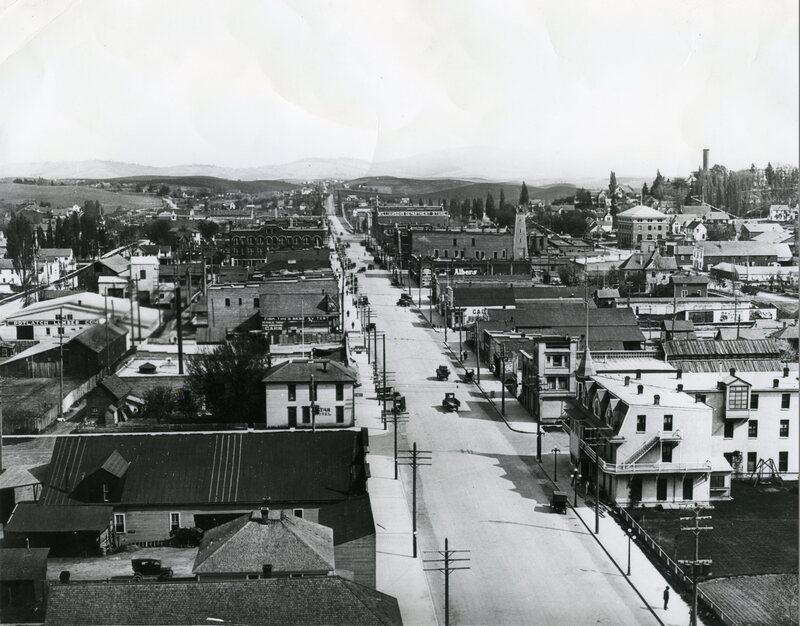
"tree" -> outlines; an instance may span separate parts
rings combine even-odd
[[[650,190],[650,195],[659,200],[662,200],[664,197],[664,177],[661,175],[660,170],[657,170],[657,174],[654,180]]]
[[[501,186],[500,192],[498,208],[498,212],[501,212],[504,208],[506,203],[505,201],[505,197],[503,188]]]
[[[708,241],[725,241],[733,239],[735,236],[735,231],[732,225],[713,224],[708,226],[706,237]]]
[[[490,191],[487,194],[485,205],[485,214],[488,219],[494,221],[497,213],[493,197]]]
[[[558,275],[563,286],[575,286],[579,284],[580,280],[579,272],[572,262],[559,266]]]
[[[54,246],[53,220],[51,220],[48,225],[48,229],[46,233],[46,244],[48,248],[53,248]]]
[[[268,361],[266,349],[262,341],[243,337],[225,343],[209,353],[196,355],[189,362],[186,387],[192,398],[201,402],[204,406],[217,420],[229,422],[253,422],[263,420],[263,388],[262,381]]]
[[[765,173],[766,181],[769,186],[773,186],[775,171],[773,167],[769,161],[765,169]]]
[[[643,183],[641,194],[642,192],[642,200],[644,200],[644,198],[650,194],[650,192],[648,186],[646,182]]]
[[[170,223],[166,221],[156,219],[152,221],[147,225],[146,230],[147,237],[154,243],[160,245],[166,245],[170,243],[171,237],[170,229],[171,229]]]
[[[34,245],[34,239],[32,226],[25,216],[20,214],[15,214],[10,219],[7,231],[7,249],[6,256],[12,259],[13,268],[19,276],[23,289],[29,288],[34,279],[33,272],[35,250]]]
[[[198,229],[202,238],[206,241],[212,241],[219,231],[219,226],[216,222],[209,220],[203,220],[198,223]]]
[[[609,189],[609,193],[612,199],[615,198],[618,188],[616,176],[614,171],[610,171],[609,183],[608,187]]]
[[[523,180],[519,200],[519,205],[522,207],[526,207],[529,202],[529,194],[528,189],[525,182]]]
[[[156,421],[158,423],[165,422],[169,422],[178,405],[178,399],[177,394],[173,389],[163,386],[158,386],[146,391],[143,398],[144,402],[141,413],[142,418]]]
[[[165,196],[170,195],[170,187],[165,184],[162,184],[158,189],[158,195],[161,196]]]

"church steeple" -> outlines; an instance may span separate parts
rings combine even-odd
[[[581,361],[576,372],[576,377],[580,380],[585,380],[592,376],[596,375],[596,371],[594,366],[589,347],[589,307],[588,290],[585,297],[586,313],[585,321],[584,350]]]

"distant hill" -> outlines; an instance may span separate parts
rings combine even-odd
[[[363,184],[368,187],[391,189],[390,194],[404,196],[417,196],[432,193],[442,189],[451,189],[473,184],[475,181],[456,179],[438,179],[406,178],[391,176],[368,176],[349,181],[350,186]]]
[[[452,188],[439,190],[421,194],[423,198],[439,198],[463,200],[464,199],[481,198],[485,199],[488,193],[492,194],[496,204],[499,199],[501,189],[503,190],[506,200],[513,203],[518,201],[522,183],[508,182],[497,183],[489,182],[478,182]],[[546,202],[550,202],[556,199],[574,194],[576,187],[570,184],[560,184],[542,187],[536,187],[528,185],[529,199],[534,200],[538,199]]]
[[[17,184],[10,182],[0,182],[0,207],[7,208],[12,208],[24,203],[50,202],[53,207],[68,207],[75,204],[82,205],[87,200],[99,201],[107,213],[113,213],[117,207],[136,208],[155,208],[163,206],[161,199],[153,195],[145,194],[120,193],[81,185],[35,185]]]
[[[221,179],[254,181],[261,180],[288,180],[297,181],[321,179],[352,179],[366,174],[371,166],[368,162],[349,158],[331,159],[308,158],[284,164],[239,168],[222,167],[213,165],[195,164],[159,167],[122,162],[101,160],[7,164],[0,164],[0,178],[27,177],[66,180],[95,179],[117,179],[122,178],[168,176],[174,177],[197,176],[212,177]]]
[[[280,180],[257,180],[253,181],[231,180],[207,176],[135,176],[111,179],[107,179],[107,182],[115,182],[131,184],[139,183],[145,186],[150,185],[161,185],[176,186],[188,188],[211,190],[217,192],[240,191],[244,193],[274,193],[298,189],[300,185]]]

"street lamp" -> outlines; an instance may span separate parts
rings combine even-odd
[[[554,482],[558,483],[557,482],[557,456],[560,451],[559,447],[554,447],[551,451],[554,455]]]
[[[631,573],[631,549],[632,529],[630,526],[627,530],[628,540],[627,566],[627,576],[630,577]]]
[[[574,507],[577,507],[577,503],[578,487],[581,482],[581,474],[577,468],[575,468],[572,473],[572,479],[574,490]]]

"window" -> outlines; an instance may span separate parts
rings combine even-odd
[[[757,438],[758,434],[758,420],[748,420],[748,438]]]
[[[443,249],[444,258],[448,258],[449,256],[449,250],[445,249],[444,251]]]
[[[146,279],[146,271],[145,269],[141,269],[139,272],[139,278],[142,279]]]
[[[455,238],[453,238],[453,245],[455,248],[458,244],[457,243],[457,239]]]
[[[438,258],[439,256],[439,251],[438,249],[434,249],[434,258]]]
[[[781,395],[781,409],[789,409],[790,407],[791,398],[791,394],[785,393]]]
[[[747,398],[747,387],[742,385],[730,387],[728,391],[728,408],[732,410],[739,410],[746,409],[748,405]]]
[[[50,327],[46,327],[46,335],[50,335],[51,333],[51,329]]]
[[[696,397],[696,401],[701,403],[705,403],[706,401],[706,394],[697,394]]]
[[[475,257],[476,259],[480,259],[480,253],[479,251],[475,251]]]
[[[646,415],[637,415],[636,427],[636,431],[640,433],[645,432],[646,428]]]
[[[242,302],[242,298],[238,298],[238,305],[241,306],[243,301]]]
[[[502,258],[505,259],[506,257],[506,251],[504,248],[502,251]]]
[[[750,409],[758,409],[759,407],[759,395],[755,393],[751,393],[750,398]]]
[[[673,416],[671,415],[664,415],[663,422],[663,430],[666,431],[672,431],[673,429]]]
[[[109,489],[107,484],[103,482],[102,487],[102,498],[103,502],[108,502],[109,500]]]
[[[113,517],[114,529],[116,533],[121,534],[126,534],[126,519],[125,514],[119,513],[115,513]]]
[[[788,472],[788,451],[780,451],[778,461],[778,471],[782,473]]]
[[[175,530],[181,527],[181,514],[178,512],[173,512],[169,514],[169,518],[170,530]]]
[[[672,455],[673,447],[669,445],[662,446],[661,461],[664,463],[672,463]]]
[[[253,308],[260,308],[260,298],[257,297],[253,299]]]
[[[288,383],[288,400],[291,401],[296,401],[296,384],[292,383]]]
[[[498,259],[498,255],[497,251],[494,251],[493,253],[493,257],[495,260]]]
[[[476,244],[476,240],[473,236],[473,238],[471,238],[471,245],[474,247]]]
[[[293,514],[295,517],[302,518],[304,517],[304,509],[300,508],[297,508],[293,509]]]
[[[288,407],[288,424],[290,428],[296,427],[297,423],[297,407]]]
[[[229,298],[225,298],[224,303],[225,307],[230,307],[230,300]]]
[[[335,386],[336,392],[336,401],[342,401],[344,398],[344,387],[343,383],[336,383],[336,388]]]
[[[779,435],[781,438],[785,438],[789,437],[789,419],[781,419],[780,422],[779,431]]]
[[[547,384],[547,390],[568,390],[568,381],[567,377],[557,376],[558,377],[550,376],[546,378]]]
[[[755,471],[757,460],[757,452],[747,452],[747,472],[751,472]]]
[[[716,474],[712,473],[711,476],[710,485],[711,489],[725,489],[725,474]]]
[[[681,297],[687,297],[688,295],[688,290],[684,289],[685,290],[681,290]]]
[[[734,422],[730,420],[724,420],[724,439],[732,439],[734,434]]]
[[[302,408],[302,423],[305,424],[310,424],[311,420],[310,406],[305,406],[303,407]]]
[[[335,407],[336,415],[336,423],[339,424],[343,424],[344,422],[344,407],[342,406],[337,406]]]

